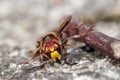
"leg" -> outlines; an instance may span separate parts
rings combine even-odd
[[[23,64],[27,64],[31,61],[34,60],[37,56],[38,55],[34,55],[32,56],[23,62],[16,64],[19,65]]]
[[[49,57],[45,54],[41,54],[49,60],[47,61],[53,62],[50,57]]]
[[[44,58],[43,54],[40,54],[40,67],[44,67],[44,63],[45,65],[43,58]]]
[[[67,50],[64,46],[63,50],[64,54],[64,60],[66,63],[67,59]]]
[[[28,64],[29,62],[33,60],[38,56],[39,52],[38,50],[35,54],[32,50],[32,54],[34,54],[34,55],[30,57],[26,60],[23,62],[16,64],[19,65],[24,64]]]
[[[64,58],[65,64],[72,66],[73,65],[78,64],[74,62],[72,62],[67,60],[67,49],[65,47],[64,52]]]
[[[90,31],[92,31],[95,26],[96,25],[94,25],[90,27],[87,31],[83,32],[80,34],[72,36],[67,38],[66,41],[71,40],[69,39],[74,39],[81,38],[81,39],[86,37],[87,35],[87,33],[88,35]]]
[[[83,38],[87,36],[87,33],[88,35],[90,31],[92,31],[95,26],[96,25],[92,25],[87,31],[81,34],[80,34],[79,38]]]

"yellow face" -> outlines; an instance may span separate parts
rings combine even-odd
[[[59,52],[58,51],[55,51],[51,52],[51,57],[52,61],[56,62],[56,59],[61,60],[61,56]]]
[[[52,61],[56,62],[57,58],[59,60],[61,60],[61,54],[56,50],[58,47],[58,45],[54,43],[55,44],[51,43],[53,44],[48,47],[46,47],[46,52],[49,52],[51,57]],[[50,43],[49,42],[49,44],[50,44]]]

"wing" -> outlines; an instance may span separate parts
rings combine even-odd
[[[58,27],[57,31],[56,32],[57,34],[61,34],[61,33],[64,29],[66,26],[67,24],[68,26],[68,24],[71,20],[72,16],[71,15],[69,16],[63,20],[61,22],[59,26]]]

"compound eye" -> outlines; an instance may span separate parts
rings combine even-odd
[[[41,44],[39,43],[41,42],[37,41],[38,44]]]
[[[37,40],[36,47],[38,48],[40,46],[40,42],[38,41]]]

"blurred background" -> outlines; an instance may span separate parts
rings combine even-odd
[[[12,71],[14,67],[15,69],[16,59],[23,57],[25,58],[26,57],[25,52],[26,52],[26,48],[30,50],[35,48],[35,44],[37,39],[42,35],[49,31],[52,31],[56,29],[61,19],[69,15],[72,15],[75,20],[79,22],[84,21],[87,25],[87,23],[91,24],[95,24],[96,26],[95,28],[99,31],[104,33],[110,36],[115,38],[120,39],[120,0],[0,0],[0,69],[0,77],[4,77],[0,79],[1,80],[7,80],[11,78],[11,79],[12,80],[16,79],[21,80],[39,80],[39,78],[30,78],[29,76],[34,74],[30,74],[30,75],[26,77],[22,77],[20,76],[14,79],[9,76],[15,71]],[[100,72],[100,76],[97,76],[96,72],[92,79],[90,76],[91,73],[89,73],[89,78],[87,75],[81,77],[75,74],[73,74],[69,77],[65,76],[69,74],[69,70],[67,68],[68,74],[62,74],[61,72],[62,77],[59,78],[59,75],[55,76],[57,77],[49,80],[57,79],[55,80],[62,80],[60,79],[67,80],[72,80],[70,79],[79,80],[87,80],[86,76],[87,77],[88,77],[88,80],[92,80],[96,79],[95,75],[100,78],[97,80],[119,80],[120,78],[120,68],[119,70],[111,64],[105,60],[101,61],[97,60],[102,63],[99,65],[96,60],[92,67],[93,73],[95,69],[96,71],[96,66],[102,68],[103,70],[98,69],[98,72]],[[42,76],[43,80],[48,80],[47,78],[43,78],[46,76]],[[101,76],[102,72],[106,74]],[[87,63],[85,63],[84,68]],[[108,67],[109,65],[109,71],[108,69],[107,71]],[[20,56],[21,57],[16,57],[16,56]],[[111,73],[112,74],[108,74],[106,73]],[[91,70],[91,67],[90,69],[87,70]],[[83,68],[83,73],[84,71],[84,69]],[[81,74],[84,75],[85,73]],[[114,71],[114,72],[111,71],[115,70]]]
[[[39,37],[43,34],[47,32],[47,31],[51,31],[55,29],[59,23],[62,18],[68,15],[72,15],[75,20],[79,21],[83,20],[83,21],[91,23],[96,24],[96,28],[110,36],[118,38],[118,34],[120,34],[119,30],[120,14],[120,1],[118,0],[0,0],[0,45],[5,44],[9,45],[10,46],[17,46],[15,45],[24,46],[29,46],[34,45],[34,43],[37,39]]]

